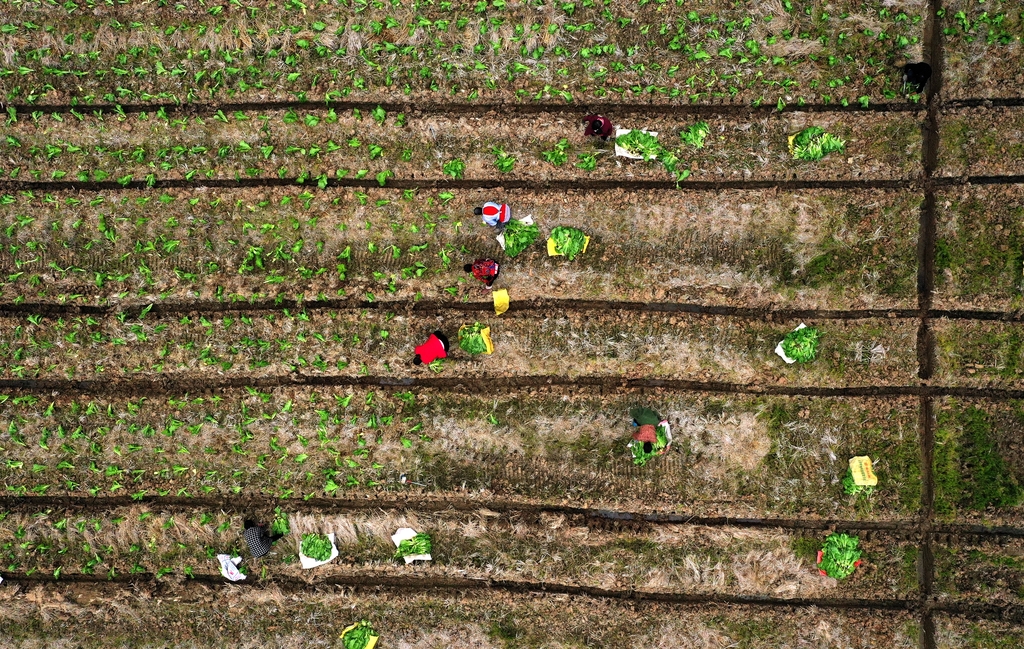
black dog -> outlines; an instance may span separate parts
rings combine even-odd
[[[925,86],[930,78],[932,71],[930,65],[921,61],[920,63],[908,63],[903,68],[903,80],[905,85],[913,89],[918,93],[923,92]]]

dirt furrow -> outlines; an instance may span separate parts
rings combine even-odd
[[[359,589],[392,589],[405,592],[444,589],[467,590],[490,589],[522,594],[537,593],[583,596],[598,599],[613,599],[696,605],[707,604],[747,605],[773,607],[813,607],[831,609],[914,610],[917,606],[916,600],[903,599],[789,598],[671,593],[640,590],[618,590],[533,581],[456,578],[390,577],[359,574],[352,576],[336,576],[314,580],[291,579],[270,579],[264,583],[294,592],[304,592],[321,586],[335,586]],[[60,580],[44,575],[27,575],[15,573],[5,573],[5,580],[15,584],[56,583],[63,580],[72,583],[117,583],[129,585],[157,581],[154,574],[125,575],[111,580],[103,576],[81,575],[64,577]],[[182,583],[187,584],[233,586],[216,574],[197,574],[194,579]],[[240,582],[242,586],[253,586],[254,582]]]
[[[913,386],[879,385],[827,388],[725,383],[664,379],[633,379],[615,376],[547,376],[427,378],[368,376],[311,377],[298,373],[286,375],[222,379],[179,377],[168,379],[55,380],[0,379],[0,389],[30,393],[54,391],[71,394],[117,394],[141,396],[189,393],[200,394],[247,387],[268,388],[287,386],[317,386],[321,387],[376,386],[388,388],[415,387],[485,394],[504,389],[537,387],[568,386],[614,389],[659,389],[677,391],[714,392],[729,394],[757,394],[791,396],[842,397],[915,396],[977,398],[996,400],[1024,399],[1024,389],[981,388],[932,385]]]
[[[555,103],[541,102],[526,104],[506,102],[435,103],[347,101],[327,100],[318,102],[279,102],[155,104],[81,104],[77,105],[9,104],[16,114],[26,116],[36,113],[53,114],[68,114],[72,110],[82,113],[104,112],[111,113],[118,111],[128,114],[155,112],[162,109],[165,113],[205,117],[218,112],[285,110],[316,110],[331,108],[340,111],[360,110],[368,113],[378,106],[389,112],[403,112],[408,114],[485,115],[498,111],[505,115],[534,115],[539,113],[583,115],[592,114],[605,114],[617,117],[639,115],[693,115],[697,116],[774,114],[781,111],[777,106],[726,103],[716,104],[641,104],[625,102]],[[783,107],[781,112],[837,113],[861,112],[915,112],[927,110],[925,106],[910,102],[872,103],[865,107],[858,103],[845,106],[837,103],[823,104],[818,103],[790,104]],[[955,105],[988,105],[984,99],[958,101]],[[1009,105],[1010,99],[994,105]]]
[[[395,178],[386,180],[386,187],[396,189],[439,189],[460,190],[483,189],[542,189],[556,191],[601,192],[616,189],[631,191],[657,190],[722,191],[734,189],[777,189],[785,191],[807,189],[900,189],[918,187],[918,181],[914,179],[880,180],[806,180],[790,179],[718,181],[684,181],[680,182],[655,180],[588,180],[584,179],[537,181],[495,178],[478,180],[410,179]],[[292,178],[267,178],[211,180],[158,180],[151,184],[144,181],[135,181],[122,185],[114,181],[91,182],[63,181],[20,181],[0,180],[0,191],[96,191],[130,189],[215,188],[310,187]],[[343,179],[327,179],[326,187],[380,188],[379,182],[372,179]],[[1020,179],[1007,181],[997,176],[987,181],[981,177],[969,177],[965,181],[974,184],[1003,182],[1020,183]]]

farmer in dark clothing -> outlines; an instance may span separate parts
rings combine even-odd
[[[425,363],[429,364],[435,360],[447,358],[447,353],[450,348],[448,338],[439,330],[431,334],[425,343],[415,348],[415,355],[413,359],[413,364],[418,365]]]
[[[614,127],[610,120],[605,117],[597,115],[590,115],[584,118],[587,125],[584,135],[600,137],[605,141],[613,133]]]
[[[250,520],[244,520],[244,537],[248,547],[254,558],[258,558],[264,556],[270,552],[271,545],[284,536],[280,534],[273,535],[269,534],[265,526]]]
[[[653,444],[657,443],[656,428],[662,421],[661,415],[649,408],[638,407],[630,410],[630,414],[633,419],[634,425],[639,427],[638,431],[632,435],[634,439],[643,443],[644,453],[650,453],[653,448]]]
[[[916,92],[920,93],[924,91],[925,86],[930,78],[932,70],[929,64],[922,62],[917,63],[908,63],[903,68],[903,77],[904,83]]]
[[[466,264],[464,267],[465,272],[472,273],[475,278],[481,281],[485,284],[486,288],[490,289],[498,277],[500,270],[500,266],[494,259],[477,259],[471,264]]]

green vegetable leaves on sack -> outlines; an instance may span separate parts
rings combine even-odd
[[[657,160],[663,164],[668,171],[676,175],[677,180],[683,180],[691,174],[688,168],[677,172],[677,166],[680,160],[677,154],[661,145],[656,136],[634,129],[623,135],[617,137],[615,141],[616,145],[635,155],[641,156],[645,160]]]
[[[551,237],[555,243],[555,251],[564,255],[570,260],[581,253],[586,245],[586,236],[582,231],[575,228],[567,227],[557,227],[552,230]]]
[[[526,225],[520,221],[513,219],[506,226],[503,231],[505,246],[505,254],[511,257],[515,257],[536,241],[539,236],[539,229],[536,224]]]
[[[401,541],[395,554],[395,558],[397,559],[412,555],[430,554],[432,549],[432,543],[429,535],[422,533],[418,533],[412,538]]]
[[[617,137],[615,143],[620,147],[635,155],[641,156],[646,160],[654,160],[658,158],[664,148],[655,136],[638,129],[633,129],[627,133]]]
[[[663,424],[656,425],[656,437],[657,441],[651,445],[651,450],[648,452],[644,450],[644,443],[636,441],[630,445],[634,463],[638,466],[644,466],[648,461],[661,454],[669,443],[666,430]]]
[[[818,558],[818,565],[820,572],[836,579],[842,579],[852,574],[860,562],[861,552],[858,548],[859,544],[859,538],[841,533],[834,533],[827,537]]]
[[[341,637],[345,649],[365,649],[369,644],[371,639],[379,637],[368,621],[362,620],[354,625],[343,633]]]
[[[843,489],[845,494],[850,495],[855,495],[861,493],[865,495],[869,495],[874,492],[874,487],[867,485],[858,485],[854,480],[852,470],[848,469],[842,480]]]
[[[782,350],[790,359],[801,363],[808,362],[816,358],[818,350],[821,333],[818,329],[811,327],[805,327],[791,332],[786,335],[782,342]]]
[[[301,541],[300,550],[303,555],[317,561],[325,561],[329,559],[332,553],[332,542],[327,536],[319,534],[304,534]]]
[[[487,345],[482,333],[486,327],[477,321],[472,325],[462,327],[459,331],[459,345],[461,349],[472,355],[487,353]]]
[[[790,151],[795,159],[810,161],[818,161],[830,152],[841,152],[845,150],[845,141],[825,131],[821,127],[811,126],[790,137]]]

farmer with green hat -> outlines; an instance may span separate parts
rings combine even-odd
[[[671,435],[669,423],[654,410],[644,407],[635,407],[630,410],[630,415],[633,419],[633,424],[637,429],[632,436],[633,440],[628,445],[636,464],[642,465],[655,456],[664,454],[671,443]]]

